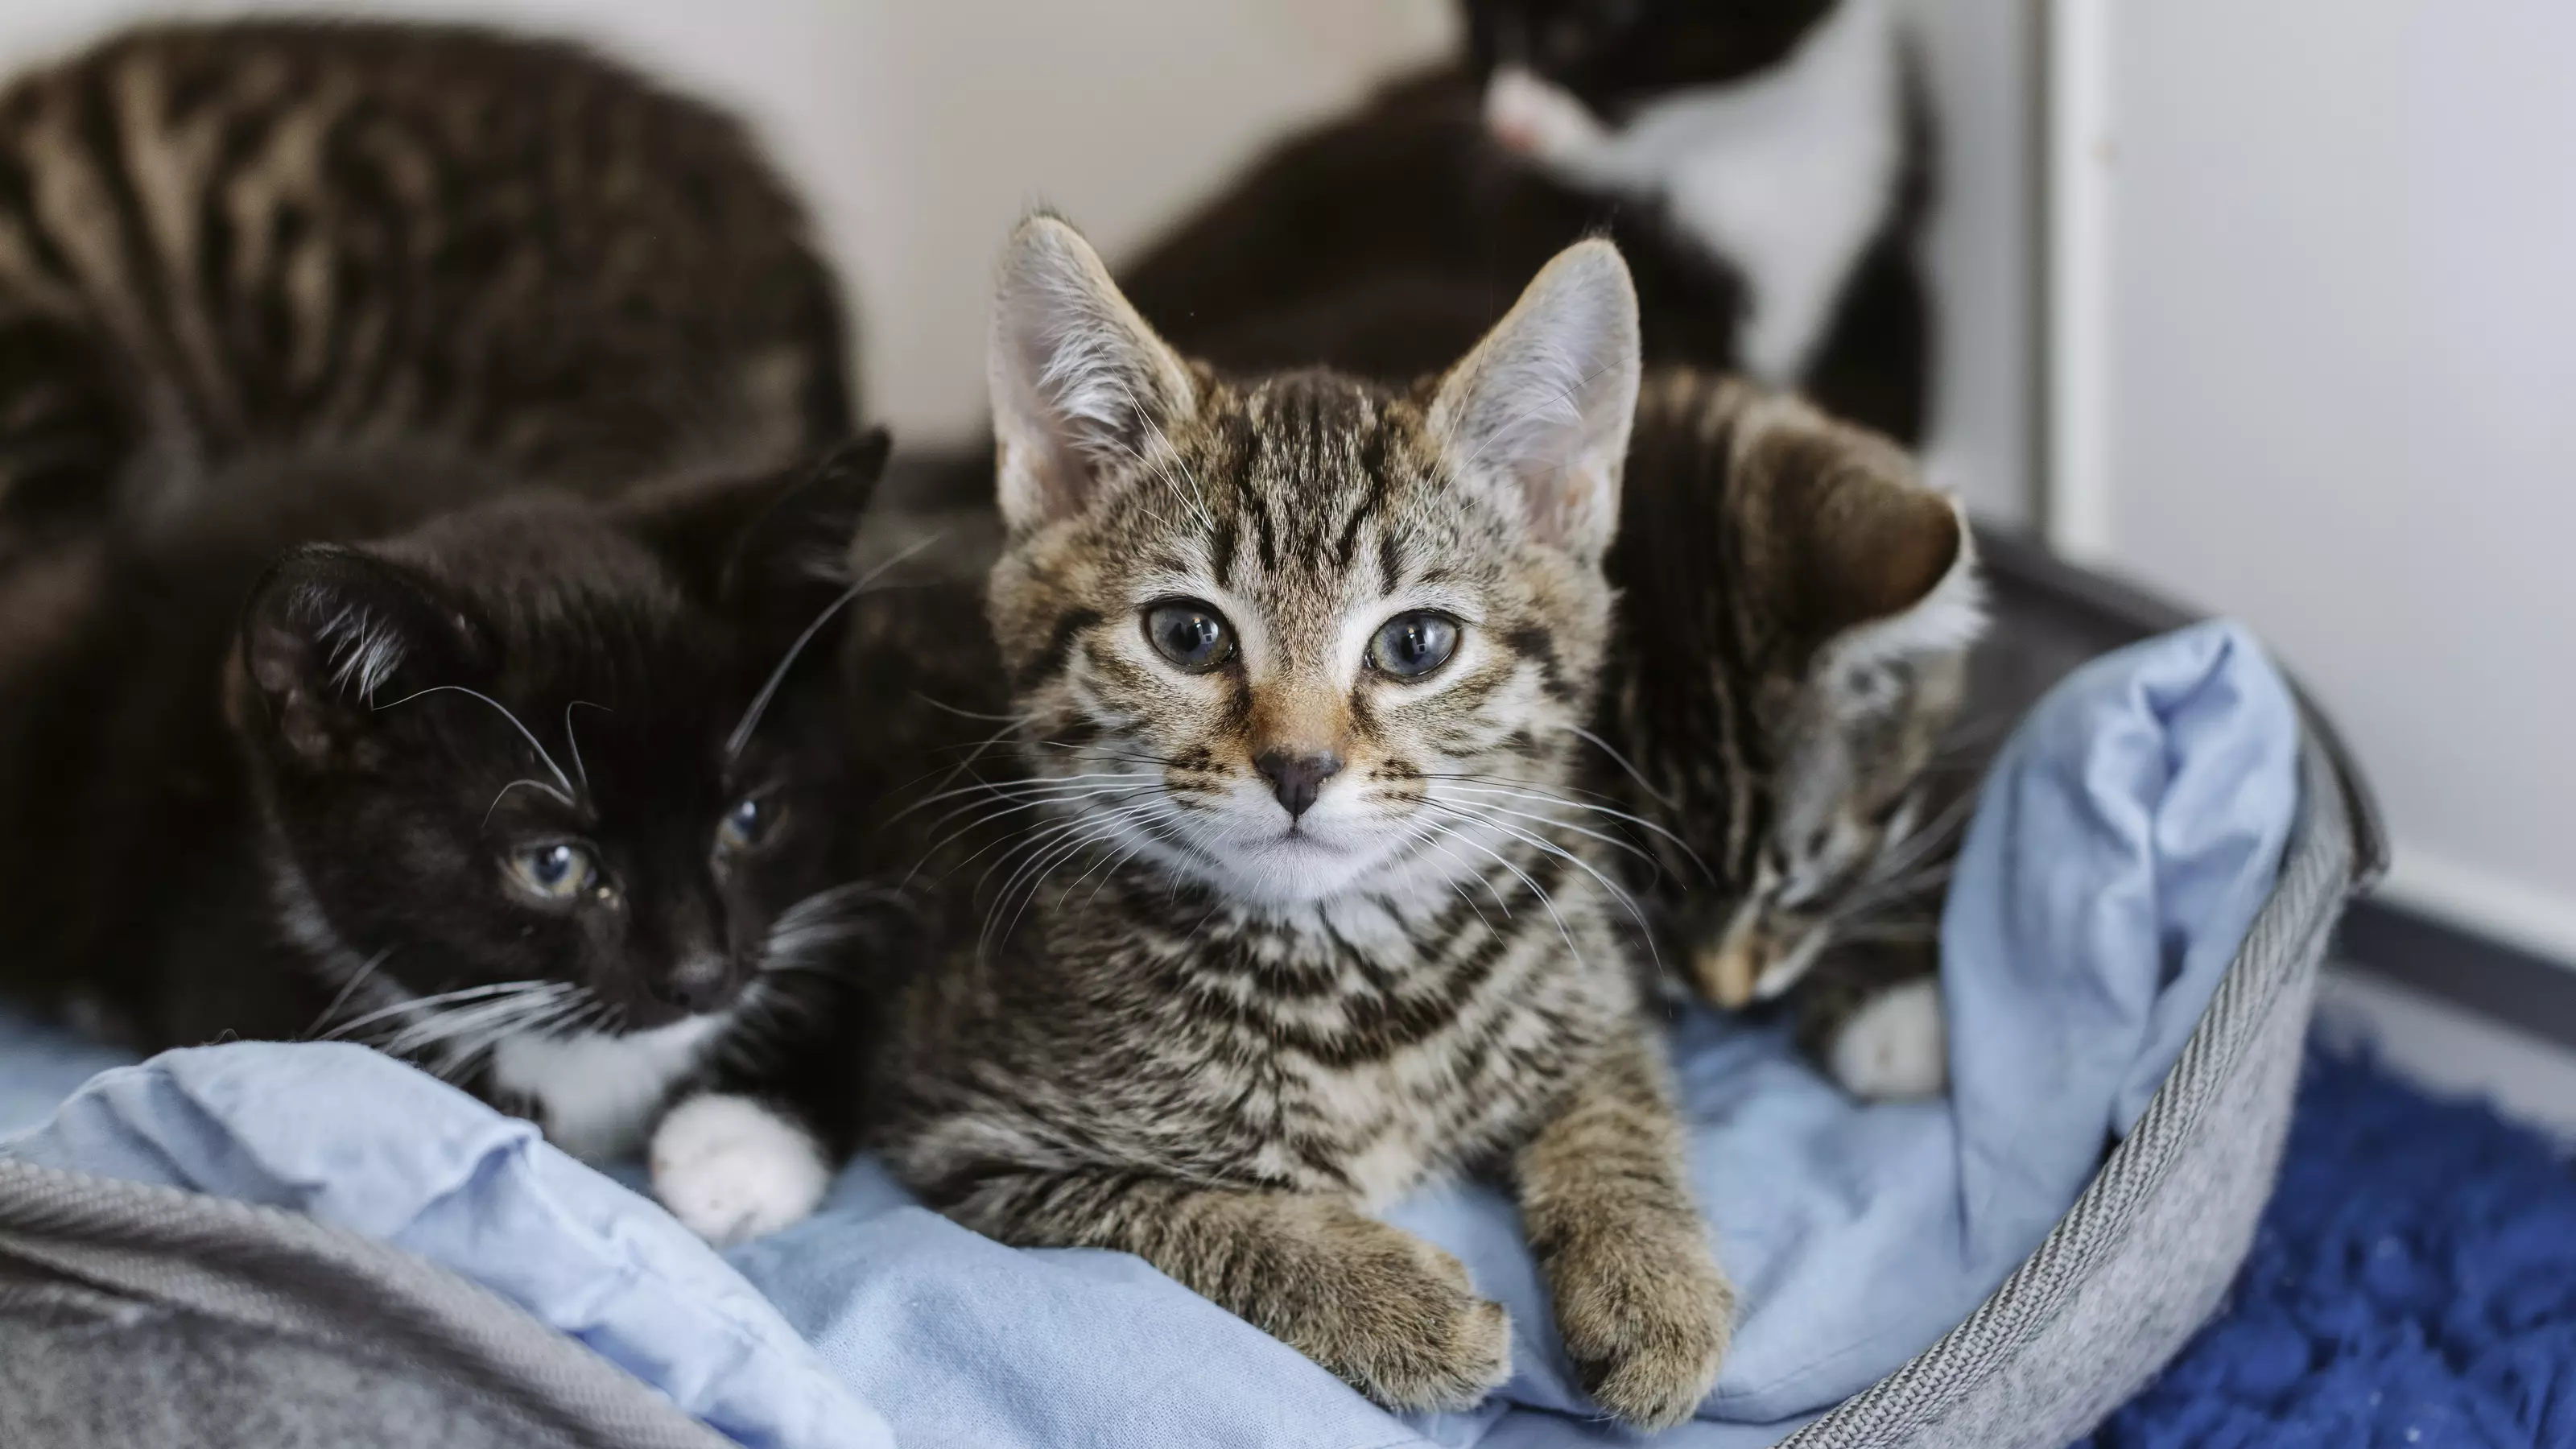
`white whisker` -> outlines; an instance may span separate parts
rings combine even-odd
[[[449,692],[461,693],[484,703],[499,712],[527,742],[553,775],[562,788],[558,793],[553,791],[567,808],[576,804],[574,783],[560,768],[538,739],[513,712],[492,697],[462,685],[435,685],[420,690],[384,705],[370,705],[370,709],[389,709],[430,694]]]

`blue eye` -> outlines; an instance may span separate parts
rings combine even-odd
[[[578,895],[598,881],[599,872],[592,854],[581,845],[557,842],[521,850],[507,861],[512,875],[521,887],[542,900],[566,900]]]
[[[1385,623],[1370,642],[1369,662],[1381,672],[1400,679],[1416,679],[1431,673],[1449,660],[1456,652],[1460,631],[1457,621],[1444,614],[1426,610],[1404,613]]]
[[[716,842],[719,853],[732,854],[746,851],[757,845],[768,832],[778,811],[757,797],[748,797],[737,802],[728,810],[719,823]]]
[[[1148,640],[1172,664],[1188,673],[1203,673],[1219,667],[1233,658],[1235,647],[1231,632],[1221,614],[1212,606],[1196,600],[1183,599],[1154,605],[1144,615],[1144,627]]]

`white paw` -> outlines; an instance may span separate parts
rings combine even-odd
[[[819,1143],[802,1128],[748,1097],[705,1093],[688,1099],[664,1117],[655,1131],[648,1156],[654,1194],[683,1225],[713,1244],[726,1246],[780,1229],[808,1216],[821,1201],[830,1182],[830,1168]]]
[[[1604,136],[1603,128],[1576,96],[1525,70],[1508,66],[1496,70],[1485,95],[1484,113],[1487,128],[1498,143],[1511,152],[1544,161],[1563,162],[1593,147]]]
[[[1938,979],[1927,977],[1899,985],[1871,999],[1846,1022],[1829,1047],[1827,1065],[1832,1076],[1844,1089],[1865,1100],[1905,1100],[1935,1096],[1947,1089],[1946,1030]]]

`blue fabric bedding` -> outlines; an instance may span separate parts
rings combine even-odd
[[[1516,1375],[1479,1413],[1400,1419],[1377,1410],[1300,1356],[1122,1254],[1004,1249],[919,1208],[870,1161],[851,1166],[818,1217],[719,1259],[644,1199],[553,1151],[527,1127],[388,1059],[345,1045],[235,1044],[178,1052],[95,1078],[40,1129],[0,1146],[32,1161],[286,1206],[411,1249],[491,1286],[668,1391],[682,1405],[747,1445],[1283,1442],[1360,1449],[1425,1442],[1511,1449],[1630,1438],[1597,1418],[1571,1378],[1507,1198],[1478,1183],[1433,1188],[1398,1206],[1392,1219],[1452,1249],[1516,1318]],[[1694,1176],[1746,1305],[1732,1356],[1700,1419],[1670,1439],[1706,1449],[1754,1449],[1891,1370],[1962,1318],[2038,1243],[2169,1069],[2272,883],[2297,804],[2298,717],[2284,685],[2244,630],[2211,623],[2109,655],[2067,679],[2025,720],[1997,763],[1964,844],[1942,928],[1954,1093],[1942,1102],[1861,1107],[1803,1063],[1781,1031],[1695,1013],[1671,1043],[1692,1128]],[[0,1022],[0,1124],[96,1064],[82,1049]]]

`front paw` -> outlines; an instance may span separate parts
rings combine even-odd
[[[1511,1323],[1505,1307],[1474,1295],[1465,1269],[1453,1256],[1398,1229],[1367,1220],[1364,1226],[1342,1238],[1330,1279],[1305,1286],[1320,1298],[1291,1343],[1384,1407],[1396,1410],[1467,1410],[1478,1404],[1511,1375]]]
[[[712,1244],[726,1246],[771,1232],[805,1218],[819,1205],[829,1184],[829,1165],[819,1144],[802,1128],[748,1097],[707,1093],[689,1099],[667,1115],[655,1131],[648,1157],[654,1194],[683,1225]]]
[[[1582,1384],[1601,1407],[1624,1422],[1643,1429],[1665,1429],[1688,1421],[1714,1385],[1731,1334],[1735,1294],[1711,1255],[1702,1225],[1695,1218],[1663,1224],[1621,1226],[1571,1246],[1548,1265],[1560,1332]]]
[[[1947,1045],[1942,994],[1936,977],[1922,977],[1887,989],[1864,1003],[1835,1033],[1826,1051],[1827,1067],[1838,1084],[1867,1102],[1914,1100],[1940,1095],[1947,1088]]]

